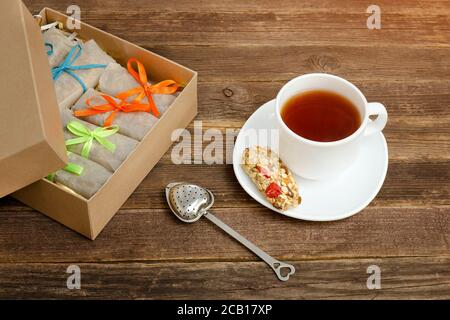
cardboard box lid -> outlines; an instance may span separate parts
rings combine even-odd
[[[61,168],[67,163],[67,157],[59,111],[45,48],[39,26],[31,14],[20,0],[1,0],[0,5],[0,10],[3,14],[0,24],[0,149],[0,198],[36,181]]]

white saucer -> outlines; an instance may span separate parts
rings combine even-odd
[[[260,107],[247,121],[238,135],[233,152],[233,166],[236,177],[245,191],[258,202],[272,210],[293,218],[314,221],[330,221],[342,219],[352,216],[366,207],[375,197],[381,188],[386,176],[388,164],[388,151],[386,141],[382,133],[372,135],[364,142],[358,159],[351,167],[335,179],[324,181],[314,181],[295,176],[303,202],[296,208],[282,211],[273,207],[258,190],[249,177],[245,173],[240,164],[243,151],[247,147],[251,147],[244,137],[245,131],[251,129],[275,129],[274,113],[275,109],[275,99]],[[259,145],[263,146],[260,141]]]

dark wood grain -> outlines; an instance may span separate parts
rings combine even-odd
[[[175,165],[167,163],[160,163],[155,168],[144,180],[124,205],[122,209],[156,209],[167,208],[166,200],[163,196],[163,191],[166,185],[174,180],[187,181],[192,181],[210,188],[216,195],[215,208],[259,207],[258,203],[245,193],[237,182],[231,165]],[[425,160],[412,162],[401,160],[395,160],[390,163],[385,185],[371,205],[371,207],[382,208],[398,207],[403,205],[418,208],[428,208],[432,206],[450,206],[450,161],[443,160],[430,162]],[[10,198],[0,199],[0,212],[30,210],[17,201]],[[170,153],[163,161],[170,162]],[[214,180],[210,180],[210,176],[214,176]]]
[[[295,45],[299,43],[311,45],[328,45],[333,46],[337,44],[357,46],[363,43],[370,43],[376,46],[432,45],[448,47],[450,34],[442,31],[449,31],[449,12],[448,3],[444,1],[435,1],[429,6],[417,1],[409,1],[402,5],[386,1],[376,2],[382,8],[383,20],[382,29],[376,32],[368,33],[365,20],[367,3],[363,1],[347,1],[338,4],[333,1],[315,1],[314,5],[297,1],[283,1],[279,6],[271,1],[244,1],[234,0],[221,3],[216,2],[190,1],[182,5],[153,1],[150,6],[144,1],[133,1],[133,5],[125,7],[122,1],[93,1],[78,1],[83,10],[82,19],[107,31],[141,44],[148,39],[156,45],[169,44],[174,46],[187,45],[209,46],[226,45],[237,46],[260,45]],[[44,6],[48,6],[52,3],[51,7],[63,11],[67,8],[67,1],[26,1],[33,10],[38,11]],[[135,28],[131,33],[125,26],[131,22]],[[404,31],[409,32],[411,36],[405,36]]]
[[[439,257],[417,258],[408,258],[296,261],[290,261],[297,269],[297,273],[292,276],[288,282],[279,282],[268,266],[260,262],[161,263],[153,264],[141,262],[131,263],[79,264],[81,275],[81,290],[68,290],[66,285],[68,264],[0,264],[0,282],[2,286],[0,298],[20,297],[37,299],[52,298],[95,299],[107,299],[113,296],[123,299],[302,299],[427,299],[434,296],[443,299],[450,299],[450,257]],[[368,290],[366,285],[368,276],[366,268],[375,264],[381,268],[381,290]]]
[[[1,223],[0,262],[68,262],[73,261],[88,262],[141,261],[257,261],[256,257],[206,219],[201,220],[194,224],[183,224],[167,209],[122,209],[94,242],[87,241],[81,236],[67,230],[62,226],[37,213],[30,211],[17,212],[14,218],[5,213],[0,213]],[[214,208],[214,214],[268,252],[281,259],[315,259],[411,256],[450,255],[450,211],[447,207],[427,208],[408,208],[404,207],[390,208],[368,208],[354,217],[341,221],[318,223],[295,220],[274,213],[262,207],[246,208],[243,201],[240,208]]]
[[[346,78],[356,84],[370,100],[382,102],[388,108],[389,122],[384,132],[388,142],[390,165],[384,187],[370,206],[354,217],[337,222],[315,223],[288,219],[260,206],[246,194],[236,182],[231,165],[173,165],[170,150],[142,183],[96,241],[90,241],[8,197],[0,199],[0,298],[143,298],[158,299],[220,298],[303,299],[311,298],[396,299],[450,299],[450,293],[450,52],[450,1],[377,1],[382,13],[382,30],[366,29],[367,2],[355,0],[343,1],[323,0],[311,2],[291,0],[275,1],[211,1],[193,0],[184,2],[103,0],[77,0],[84,21],[183,64],[199,72],[199,114],[204,130],[211,128],[238,130],[258,107],[272,99],[287,80],[306,72],[330,72]],[[206,220],[192,225],[181,224],[167,209],[162,192],[164,185],[175,180],[188,180],[210,187],[217,197],[214,211],[219,217],[274,256],[292,262],[297,268],[297,274],[287,283],[278,282],[268,267]],[[68,291],[65,286],[67,265],[78,264],[82,271],[82,291]],[[382,290],[366,289],[366,267],[372,264],[380,265],[382,272]],[[63,11],[74,1],[24,0],[34,14],[46,6]],[[222,152],[229,154],[234,146],[228,144]]]

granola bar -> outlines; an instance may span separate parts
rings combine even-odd
[[[274,207],[284,211],[291,207],[297,207],[301,202],[301,198],[298,192],[298,188],[294,179],[291,173],[285,164],[281,160],[277,154],[270,149],[258,146],[244,149],[242,161],[242,167],[256,185],[259,190]]]

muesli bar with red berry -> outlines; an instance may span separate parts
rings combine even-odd
[[[292,207],[297,207],[301,202],[301,198],[298,192],[298,188],[294,178],[287,166],[282,162],[278,155],[270,149],[258,146],[250,148],[245,148],[242,159],[242,167],[255,184],[259,190],[274,207],[284,211]]]

